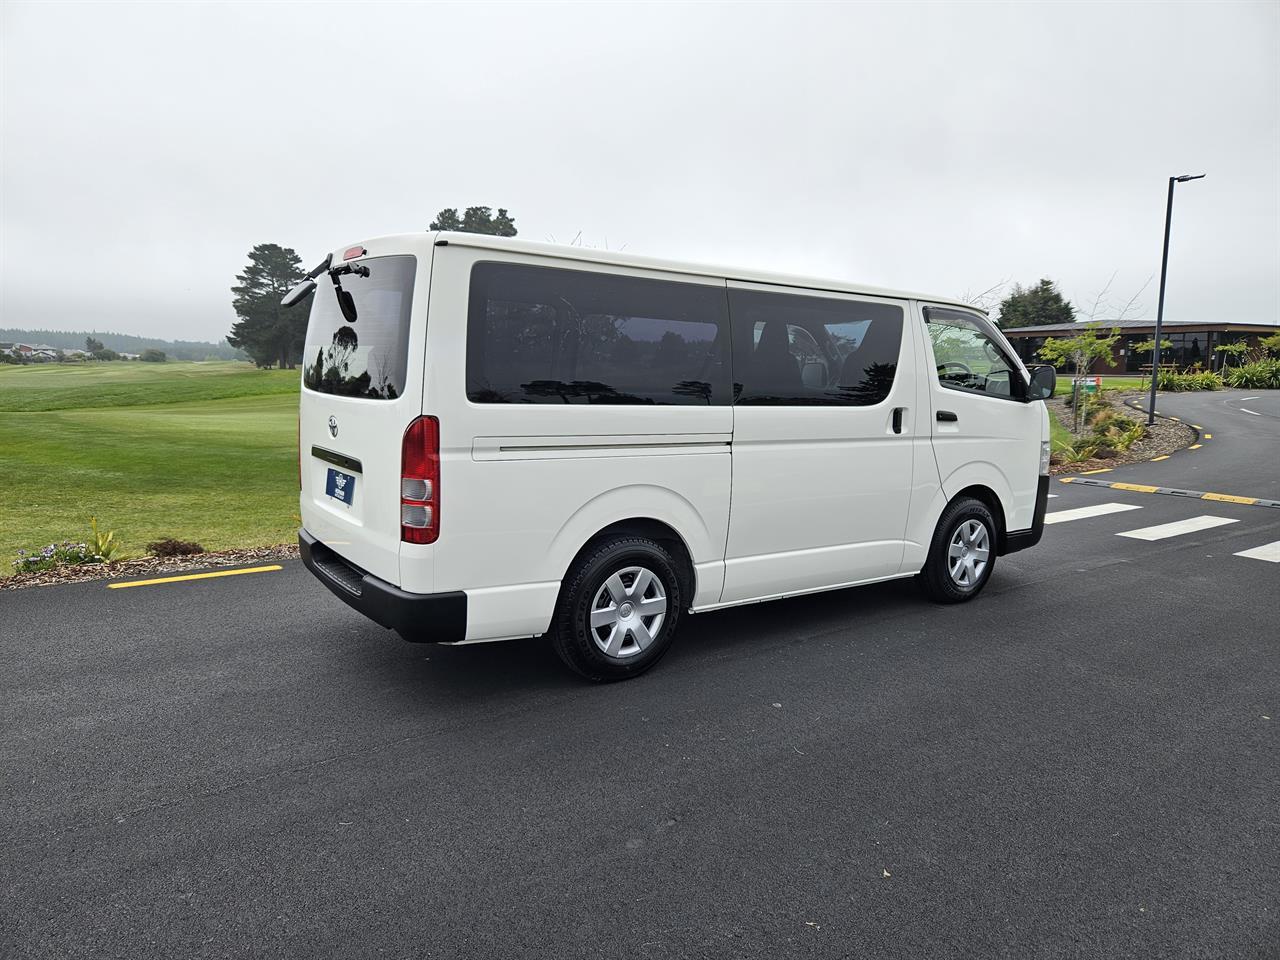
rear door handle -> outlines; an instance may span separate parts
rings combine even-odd
[[[938,410],[936,414],[937,421],[942,422],[958,422],[958,417],[956,413],[944,410]]]
[[[906,408],[898,407],[893,409],[892,420],[892,429],[895,434],[901,434],[903,426],[903,415]]]

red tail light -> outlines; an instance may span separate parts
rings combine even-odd
[[[401,495],[401,537],[403,542],[424,544],[435,542],[439,533],[440,493],[439,424],[436,417],[424,416],[413,421],[404,434],[402,446]]]

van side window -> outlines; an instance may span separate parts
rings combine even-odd
[[[930,307],[925,309],[926,328],[932,345],[939,384],[945,388],[979,393],[1006,398],[1020,398],[1025,390],[1025,383],[1016,365],[1006,354],[993,334],[984,328],[985,322],[973,315],[959,311]]]
[[[754,405],[874,405],[886,399],[892,389],[901,348],[904,311],[897,305],[738,289],[728,291],[733,328],[736,403]]]
[[[468,399],[477,403],[546,403],[707,405],[729,403],[728,332],[724,287],[631,277],[605,273],[482,261],[472,268],[468,318],[466,371]]]

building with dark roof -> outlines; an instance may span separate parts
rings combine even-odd
[[[1278,324],[1186,321],[1165,321],[1162,325],[1162,339],[1172,342],[1173,346],[1161,349],[1161,366],[1173,365],[1180,369],[1220,370],[1225,356],[1214,349],[1218,346],[1242,341],[1255,348],[1260,339],[1280,331]],[[1099,321],[1098,326],[1101,335],[1108,335],[1114,329],[1119,329],[1120,337],[1113,348],[1114,367],[1101,359],[1094,361],[1088,373],[1103,375],[1136,374],[1151,363],[1151,351],[1134,351],[1133,346],[1154,337],[1155,323],[1153,319],[1130,319],[1118,321]],[[1024,362],[1040,362],[1036,354],[1047,338],[1069,338],[1084,330],[1084,322],[1071,323],[1010,328],[1002,330]]]

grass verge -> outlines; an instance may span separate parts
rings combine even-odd
[[[147,542],[168,537],[197,541],[210,550],[290,542],[297,528],[296,457],[297,374],[293,370],[245,382],[240,373],[258,374],[242,364],[118,364],[122,367],[155,367],[171,375],[164,378],[148,371],[141,377],[105,382],[98,393],[105,401],[70,409],[58,393],[44,394],[44,410],[11,409],[14,384],[29,368],[0,369],[0,486],[7,502],[0,514],[0,576],[12,575],[11,561],[19,548],[33,549],[61,539],[85,539],[93,515],[104,530],[115,530],[124,557],[143,555]],[[134,387],[145,384],[154,396],[182,396],[185,401],[136,406]],[[77,393],[93,386],[82,378],[85,368],[72,367],[65,383]],[[51,377],[31,379],[38,396],[63,375],[50,370]],[[263,394],[219,397],[220,393],[247,389],[246,382],[266,387]],[[192,373],[202,367],[239,369]],[[101,370],[117,364],[100,364],[87,369]],[[105,406],[123,397],[125,405]]]

